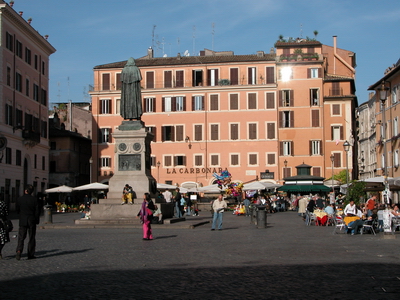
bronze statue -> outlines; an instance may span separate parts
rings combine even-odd
[[[135,63],[135,61],[131,56],[123,69],[121,75],[121,80],[122,84],[120,106],[120,113],[124,120],[128,120],[127,119],[131,120],[135,119],[140,120],[143,113],[142,110],[141,87],[140,82],[142,78],[139,70]]]

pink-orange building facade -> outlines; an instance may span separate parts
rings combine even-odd
[[[355,54],[338,48],[334,37],[334,47],[326,46],[315,40],[279,40],[269,54],[261,51],[251,55],[235,55],[231,52],[214,52],[206,49],[198,56],[154,57],[151,48],[146,56],[135,60],[142,74],[143,120],[148,128],[155,136],[151,146],[153,176],[158,182],[182,185],[210,185],[214,180],[213,173],[228,168],[233,180],[245,182],[258,178],[276,183],[283,183],[282,178],[294,175],[295,166],[304,163],[313,166],[312,175],[331,177],[332,172],[331,154],[334,157],[334,174],[346,168],[343,142],[347,139],[351,142],[356,102],[354,79]],[[93,118],[93,181],[107,182],[114,169],[114,144],[112,133],[121,123],[122,119],[119,114],[120,84],[119,76],[126,61],[96,66],[94,70],[94,89],[91,93]],[[352,161],[350,157],[348,169],[352,170]]]

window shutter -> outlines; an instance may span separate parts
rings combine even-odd
[[[307,78],[311,78],[311,70],[309,67],[307,70]]]
[[[278,90],[279,96],[279,107],[283,107],[284,106],[283,99],[283,92],[281,89],[279,92]]]
[[[165,99],[166,98],[162,97],[162,112],[165,112]]]
[[[267,139],[274,139],[275,137],[275,123],[267,123]]]
[[[103,100],[99,100],[99,112],[97,113],[102,114],[103,113],[103,109],[102,111],[103,105]]]
[[[201,95],[202,106],[202,110],[205,110],[205,106],[204,103],[205,105],[204,100],[205,100],[203,95],[202,97]]]
[[[256,139],[257,137],[257,124],[252,123],[250,124],[249,125],[249,139]]]
[[[231,140],[237,140],[238,138],[238,124],[232,124],[230,125],[231,129]]]
[[[211,140],[218,140],[218,124],[212,124],[211,127]]]
[[[156,139],[157,133],[157,127],[153,126],[155,127],[152,127],[152,132],[154,136],[152,141],[155,142],[158,140]]]
[[[320,68],[318,68],[318,78],[322,78],[322,69]]]
[[[215,69],[215,85],[218,85],[219,79],[219,70],[217,69]]]
[[[290,90],[290,106],[294,106],[294,90]]]
[[[177,125],[176,127],[175,125],[176,137],[176,141],[183,141],[183,126],[181,125]]]
[[[154,88],[154,72],[146,72],[146,88]]]
[[[176,97],[171,97],[171,111],[176,111]]]
[[[182,159],[183,165],[186,166],[186,156],[183,156]]]
[[[283,111],[279,111],[279,121],[278,119],[279,123],[279,128],[283,128],[284,126],[284,113]]]
[[[291,111],[289,112],[290,116],[290,123],[289,127],[292,127],[290,128],[294,127],[294,111]]]
[[[294,156],[294,143],[292,140],[290,143],[291,151],[290,155],[293,156]]]
[[[340,139],[343,140],[344,139],[343,134],[343,126],[340,126]]]
[[[319,146],[320,150],[319,148],[320,152],[320,155],[323,155],[323,148],[322,141],[319,142]]]
[[[160,127],[162,128],[162,139],[161,139],[163,143],[166,139],[166,127],[164,126]]]
[[[238,110],[238,94],[230,94],[230,109],[233,110]]]
[[[201,141],[202,139],[202,125],[195,125],[195,140],[197,141]]]
[[[331,139],[333,142],[334,138],[334,128],[335,127],[331,126]]]
[[[195,98],[196,97],[192,96],[192,111],[196,110],[195,109]]]
[[[121,78],[121,73],[117,73],[116,76],[116,88],[117,90],[121,90],[122,85]]]
[[[312,151],[312,142],[310,139],[309,144],[309,155],[311,156],[313,154]]]
[[[319,127],[319,110],[312,110],[312,127]]]
[[[316,176],[320,177],[321,176],[320,167],[313,167],[313,176]]]
[[[103,74],[102,78],[103,80],[103,90],[110,90],[110,74]]]
[[[248,96],[248,109],[255,109],[257,108],[256,97],[256,93],[249,93]]]
[[[279,155],[282,156],[283,156],[283,142],[279,142]]]
[[[180,70],[182,71],[176,71],[176,81],[175,86],[178,87],[184,87],[184,71]]]
[[[211,95],[210,98],[210,110],[218,110],[218,95]]]
[[[275,107],[275,94],[273,93],[267,93],[267,103],[266,108],[269,109],[274,109]]]
[[[267,157],[267,164],[271,165],[275,164],[275,154],[268,154]]]
[[[218,165],[218,155],[211,155],[211,165],[216,166],[214,165]]]
[[[174,142],[175,140],[175,127],[171,126],[171,141]]]
[[[231,68],[230,71],[230,84],[233,85],[238,85],[238,68]]]
[[[153,112],[156,112],[156,102],[157,104],[156,98],[152,98],[153,110]]]
[[[275,68],[273,67],[266,67],[266,82],[267,84],[271,84],[275,83]]]
[[[336,153],[332,154],[334,155],[334,167],[341,167],[341,157],[340,153]]]
[[[207,86],[211,86],[211,71],[209,68],[207,71]]]
[[[172,86],[172,71],[164,71],[164,88],[171,88]]]

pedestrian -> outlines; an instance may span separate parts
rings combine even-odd
[[[243,202],[243,203],[245,207],[246,218],[247,217],[251,216],[250,215],[250,204],[251,204],[249,199],[247,198],[245,198]]]
[[[187,216],[191,216],[192,211],[191,208],[192,204],[191,195],[189,194],[186,198],[186,214]]]
[[[182,216],[181,201],[182,197],[179,188],[176,188],[176,193],[174,197],[175,207],[175,213],[176,213],[175,217],[177,218],[181,218]]]
[[[153,238],[151,226],[151,222],[153,218],[153,210],[148,207],[150,200],[152,204],[152,201],[149,193],[145,193],[144,195],[144,199],[140,210],[137,216],[138,217],[140,217],[140,221],[142,225],[143,233],[143,240],[152,240]]]
[[[218,198],[219,199],[214,200],[213,205],[212,203],[213,213],[214,211],[213,216],[212,226],[211,230],[214,231],[216,227],[217,226],[218,226],[218,230],[222,230],[223,216],[224,209],[228,208],[227,207],[227,204],[225,200],[224,201],[223,196],[221,193]]]
[[[24,245],[24,241],[27,237],[27,233],[29,234],[28,247],[27,249],[28,259],[35,259],[36,235],[36,225],[39,224],[40,216],[40,212],[37,201],[36,197],[31,196],[34,190],[33,185],[27,184],[24,190],[24,195],[18,198],[16,202],[16,211],[19,215],[19,223],[18,240],[18,244],[16,250],[16,259],[19,260],[21,259],[21,255],[23,251]]]
[[[2,259],[2,255],[1,252],[6,243],[10,241],[9,234],[9,229],[7,223],[8,222],[7,218],[8,214],[8,210],[7,205],[3,199],[0,199],[0,259]]]
[[[90,200],[87,194],[84,196],[83,202],[86,210],[88,210],[90,207]]]

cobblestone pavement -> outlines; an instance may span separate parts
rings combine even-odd
[[[15,258],[16,238],[3,248],[3,258],[0,262],[0,285],[1,299],[197,299],[289,299],[398,299],[400,291],[400,234],[394,239],[386,239],[383,234],[375,236],[368,234],[351,236],[346,234],[332,234],[333,227],[306,227],[294,211],[268,215],[268,228],[258,230],[247,217],[225,213],[223,231],[210,231],[210,223],[189,230],[187,226],[169,228],[163,225],[153,226],[154,241],[143,241],[140,226],[117,228],[73,228],[74,214],[53,215],[55,229],[37,229],[37,260],[27,260],[25,252],[19,262]],[[211,220],[209,213],[205,213],[196,220]]]

